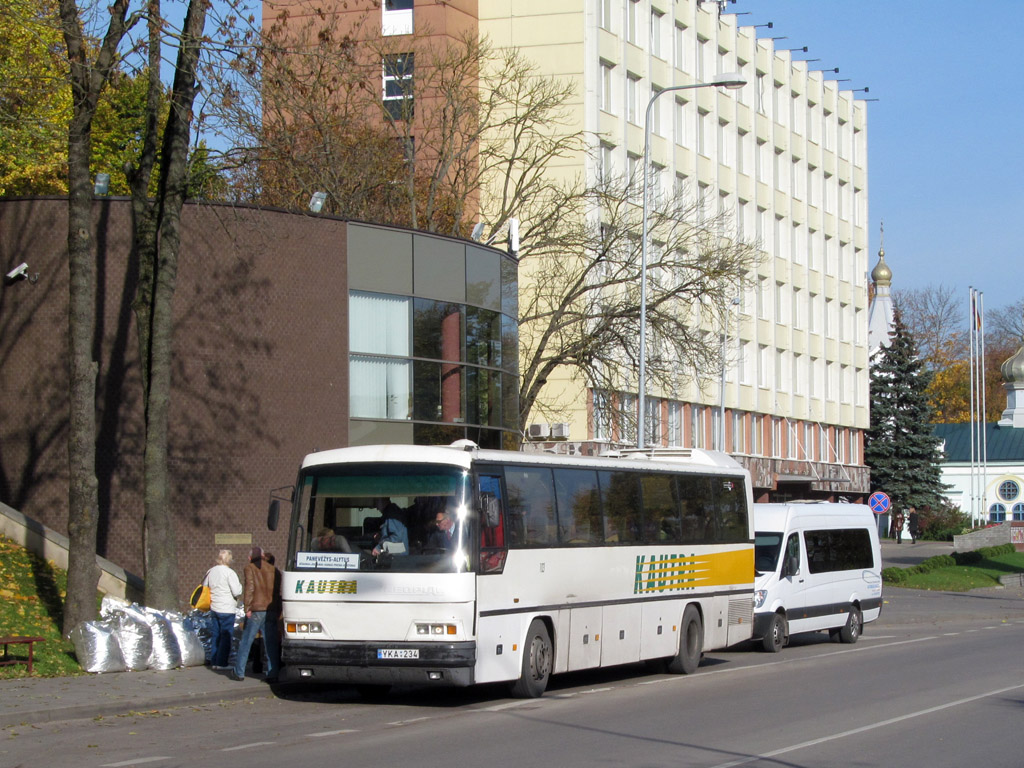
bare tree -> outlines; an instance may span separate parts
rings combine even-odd
[[[68,512],[69,558],[68,583],[62,629],[67,634],[78,622],[95,617],[95,593],[100,572],[96,563],[96,542],[98,522],[98,483],[96,473],[96,414],[95,401],[98,364],[94,357],[95,301],[94,251],[92,233],[92,184],[89,173],[91,154],[91,128],[100,95],[116,66],[119,46],[137,18],[128,16],[129,0],[115,0],[108,10],[109,18],[101,45],[95,47],[88,37],[76,0],[60,0],[59,14],[67,54],[74,109],[68,128],[68,218],[70,373],[68,453],[69,457],[69,505]]]
[[[953,361],[965,359],[968,353],[966,298],[958,295],[952,286],[937,285],[918,289],[894,291],[894,302],[901,314],[905,325],[917,343],[919,354],[929,368],[935,370],[943,367]]]
[[[169,109],[157,152],[159,110],[163,88],[158,72],[162,40],[160,0],[148,0],[149,31],[149,85],[142,151],[138,162],[129,174],[132,188],[134,256],[138,263],[139,280],[133,306],[137,321],[145,425],[143,551],[146,582],[145,599],[148,606],[173,610],[178,604],[176,529],[170,497],[168,450],[173,338],[172,305],[176,282],[181,233],[181,213],[188,184],[189,145],[199,57],[205,41],[203,36],[209,0],[190,0],[179,39]],[[148,196],[153,172],[158,163],[159,175],[156,197]]]
[[[986,329],[988,336],[986,340],[1001,347],[1012,347],[1014,350],[1019,347],[1024,337],[1024,297],[1002,308],[988,312],[986,319]]]
[[[534,409],[544,414],[552,407],[541,398],[544,386],[559,367],[568,366],[592,389],[608,393],[636,391],[639,344],[641,264],[641,207],[637,202],[637,180],[606,179],[581,195],[567,195],[558,205],[565,212],[554,239],[526,251],[520,268],[528,277],[520,283],[521,429],[531,421]],[[646,367],[651,387],[669,391],[720,368],[720,349],[716,338],[705,330],[721,327],[734,297],[739,295],[743,277],[757,266],[757,245],[722,236],[729,226],[728,211],[704,218],[701,202],[682,195],[663,195],[649,211],[651,238],[647,263],[647,344]],[[636,414],[620,413],[622,431],[634,431]]]
[[[488,242],[503,242],[513,219],[519,224],[521,390],[518,421],[525,427],[533,410],[550,408],[543,395],[545,384],[559,367],[571,368],[593,388],[634,390],[639,328],[640,214],[637,180],[607,179],[592,187],[556,168],[563,162],[584,157],[588,137],[573,127],[571,109],[574,92],[571,83],[543,75],[515,49],[499,49],[478,37],[440,38],[419,27],[414,37],[362,43],[358,16],[316,9],[303,24],[284,13],[266,30],[252,57],[238,62],[221,83],[217,119],[247,146],[254,173],[244,175],[244,194],[268,202],[303,207],[315,190],[327,193],[326,210],[340,215],[465,236],[479,220]],[[718,370],[719,345],[703,329],[717,327],[742,277],[756,262],[756,247],[722,238],[725,214],[703,221],[700,205],[667,195],[651,211],[653,249],[649,260],[648,365],[652,385],[678,386],[681,371]],[[262,82],[260,103],[243,98],[248,88]]]

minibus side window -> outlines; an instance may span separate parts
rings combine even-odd
[[[793,576],[799,574],[800,570],[800,549],[799,534],[793,533],[788,537],[781,572],[781,577]]]

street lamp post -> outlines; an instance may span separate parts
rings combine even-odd
[[[732,313],[732,308],[738,307],[740,301],[738,297],[734,297],[730,303],[730,307],[724,319],[721,340],[720,397],[718,427],[716,431],[716,450],[725,451],[725,400],[726,378],[726,358],[728,339],[728,331]]]
[[[657,98],[668,92],[708,87],[725,87],[731,89],[741,88],[747,81],[737,74],[719,75],[714,81],[667,87],[653,93],[647,103],[644,120],[643,194],[642,235],[641,251],[640,346],[638,378],[638,424],[637,449],[644,449],[644,433],[646,425],[645,402],[646,374],[647,256],[648,230],[648,207],[649,189],[648,185],[650,141],[650,118],[653,105]]]

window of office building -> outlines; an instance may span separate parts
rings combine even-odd
[[[683,435],[684,423],[683,404],[677,401],[670,401],[668,404],[668,443],[670,447],[679,447],[683,446]]]
[[[664,46],[663,42],[664,28],[664,14],[656,10],[652,10],[651,15],[651,31],[650,50],[652,55],[660,59],[664,59]]]
[[[676,69],[686,70],[685,54],[686,50],[685,41],[685,27],[676,21],[673,31],[673,63]]]
[[[746,440],[747,424],[744,412],[734,411],[732,414],[732,429],[731,452],[741,454],[746,452]]]
[[[642,108],[640,102],[641,97],[640,88],[640,76],[633,73],[627,73],[627,91],[626,95],[627,109],[627,118],[630,123],[638,125],[643,118]]]
[[[414,33],[414,0],[385,0],[381,3],[382,13],[382,36],[406,35]]]
[[[384,55],[383,60],[383,100],[386,112],[392,120],[410,121],[414,115],[414,53],[408,53]]]
[[[627,18],[627,41],[632,44],[639,45],[639,23],[640,5],[639,0],[627,0],[626,4]]]

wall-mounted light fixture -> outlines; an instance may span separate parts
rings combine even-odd
[[[313,213],[320,213],[323,207],[327,197],[326,193],[322,191],[315,191],[311,197],[309,204],[309,210]]]
[[[94,194],[98,196],[107,195],[109,191],[110,177],[109,173],[97,173],[94,182]]]

